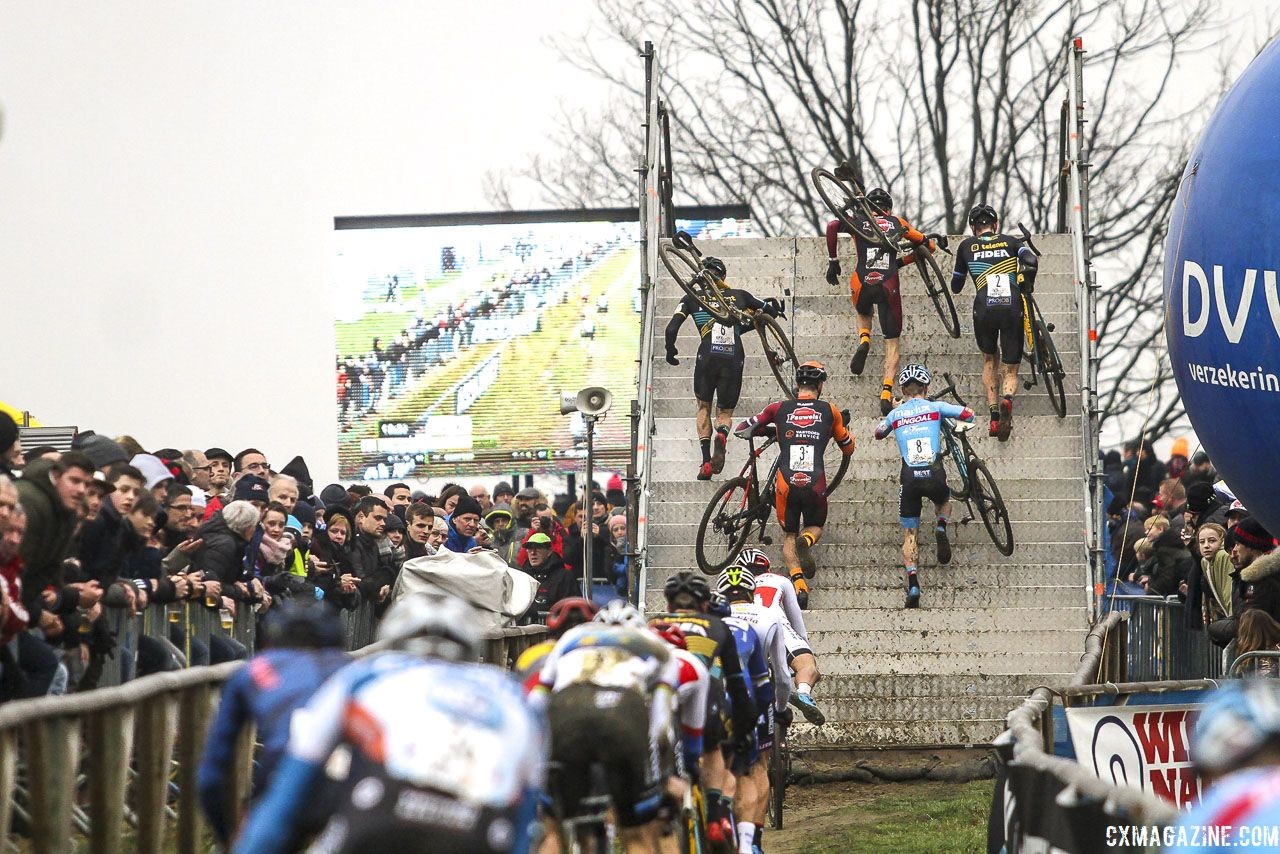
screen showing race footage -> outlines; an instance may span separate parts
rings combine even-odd
[[[521,224],[450,225],[398,228],[344,228],[336,231],[336,392],[340,477],[364,480],[519,473],[550,474],[579,470],[586,453],[586,424],[580,414],[560,415],[560,393],[600,385],[614,394],[613,408],[596,426],[595,449],[601,464],[621,468],[630,456],[629,402],[635,397],[640,337],[640,262],[636,222],[541,222]],[[695,236],[747,236],[747,222],[681,222]]]

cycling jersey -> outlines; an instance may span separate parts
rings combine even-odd
[[[900,255],[867,242],[838,220],[833,220],[827,225],[826,238],[829,259],[836,260],[837,235],[842,232],[852,234],[856,259],[855,268],[850,280],[851,295],[855,310],[860,315],[871,315],[873,308],[879,307],[879,319],[884,337],[891,340],[900,337],[903,324],[899,276],[899,266],[915,262],[915,252]],[[903,236],[916,245],[926,242],[926,237],[900,217],[890,214],[875,217],[875,222],[891,243],[896,245]]]
[[[517,660],[513,672],[519,680],[527,693],[533,689],[538,683],[542,668],[547,658],[556,645],[557,640],[553,639],[541,642],[525,650]]]
[[[772,702],[773,693],[769,678],[768,664],[762,639],[750,622],[731,616],[725,616],[724,621],[734,639],[740,660],[746,666],[748,692],[759,711],[767,702]]]
[[[733,615],[725,621],[734,624],[751,626],[758,637],[768,670],[772,672],[773,700],[778,710],[786,708],[792,689],[792,684],[785,641],[785,623],[779,611],[752,602],[748,603],[735,602],[731,604]]]
[[[684,649],[673,647],[671,651],[679,662],[679,680],[677,692],[677,704],[684,731],[700,737],[705,726],[710,680],[709,674],[705,666],[697,656]],[[686,770],[690,769],[696,762],[697,756],[687,751],[683,751],[683,758]]]
[[[1000,354],[1002,363],[1015,365],[1021,363],[1023,343],[1023,289],[1030,291],[1037,269],[1037,259],[1034,253],[1018,239],[1002,234],[985,234],[966,239],[957,252],[951,287],[956,294],[962,291],[967,272],[976,285],[973,311],[975,339],[981,352],[988,355]]]
[[[736,325],[720,323],[696,300],[690,295],[685,295],[670,323],[667,332],[667,341],[670,346],[674,344],[676,332],[685,317],[691,316],[700,335],[698,359],[710,358],[722,361],[728,360],[741,367],[746,357],[741,338],[742,333],[750,330],[752,326],[745,324]],[[731,288],[718,291],[722,296],[740,310],[764,310],[764,303],[744,290]]]
[[[345,744],[350,760],[339,805],[312,850],[347,852],[404,849],[426,837],[437,851],[526,851],[545,764],[544,724],[526,703],[517,683],[497,667],[428,659],[392,651],[355,662],[334,675],[293,718],[288,750],[267,793],[253,812],[236,851],[254,854],[292,849],[294,831],[336,747]]]
[[[1173,834],[1174,845],[1164,849],[1176,854],[1194,852],[1201,854],[1231,851],[1244,847],[1273,850],[1276,828],[1280,826],[1280,770],[1273,767],[1261,767],[1240,770],[1227,775],[1206,791],[1199,805],[1183,814]]]
[[[895,435],[901,457],[906,467],[915,470],[927,470],[934,466],[943,450],[941,444],[941,421],[944,417],[973,422],[975,413],[969,408],[940,401],[932,401],[923,397],[909,398],[889,413],[875,428],[876,439],[886,438],[890,433]]]
[[[793,639],[799,642],[805,652],[809,653],[807,631],[795,592],[794,583],[786,576],[773,572],[766,572],[756,576],[756,585],[753,599],[759,604],[777,611],[786,630],[787,650],[792,655],[800,654],[793,646]]]

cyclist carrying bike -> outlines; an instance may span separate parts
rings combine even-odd
[[[700,338],[693,376],[694,393],[697,403],[696,427],[703,457],[696,479],[707,480],[723,470],[728,435],[734,410],[740,397],[745,358],[742,333],[750,330],[750,326],[721,324],[691,295],[686,294],[665,329],[666,357],[668,364],[679,365],[676,337],[685,319],[692,316]],[[763,311],[776,318],[783,308],[776,299],[760,300],[744,290],[727,287],[725,263],[717,257],[702,258],[702,270],[721,291],[724,300],[743,312]],[[716,408],[713,452],[712,406],[714,401]]]
[[[730,630],[720,617],[709,612],[712,591],[705,577],[699,572],[683,570],[669,577],[663,588],[669,610],[650,618],[650,625],[668,623],[679,627],[685,635],[688,650],[699,657],[707,668],[711,677],[701,770],[708,812],[708,833],[714,842],[732,841],[735,824],[732,819],[732,776],[727,765],[726,755],[746,753],[754,733],[757,712],[747,686],[746,674]]]
[[[859,342],[849,365],[854,376],[862,374],[870,347],[873,308],[878,312],[881,331],[885,341],[885,350],[880,407],[883,416],[892,408],[892,385],[900,364],[900,336],[903,326],[899,271],[901,266],[914,263],[920,248],[902,255],[866,241],[837,219],[829,222],[825,231],[829,260],[826,281],[837,286],[841,270],[837,254],[837,237],[840,232],[849,233],[853,239],[856,263],[850,279],[851,297],[859,325]],[[873,221],[890,243],[897,244],[902,236],[918,247],[925,246],[924,251],[933,251],[935,244],[901,217],[892,214],[892,197],[883,188],[873,188],[866,194],[866,201],[880,213]]]
[[[775,611],[754,603],[756,578],[750,570],[740,565],[731,565],[718,575],[716,588],[729,600],[732,615],[726,621],[734,632],[741,654],[745,645],[751,658],[763,660],[753,666],[753,673],[763,669],[763,679],[757,679],[755,696],[759,712],[754,749],[745,769],[738,772],[738,785],[735,798],[738,821],[739,854],[750,854],[759,849],[766,815],[769,786],[768,775],[768,755],[776,734],[776,716],[786,711],[792,688],[781,619]],[[824,720],[820,716],[814,723],[821,724]]]
[[[546,707],[551,735],[551,759],[555,770],[549,784],[562,819],[591,814],[593,768],[600,768],[626,852],[676,851],[676,839],[662,836],[663,810],[676,769],[673,710],[680,680],[680,663],[660,637],[647,628],[644,618],[634,606],[618,599],[601,610],[593,622],[576,627],[563,636],[547,660],[529,701],[537,708]],[[681,747],[688,760],[696,762],[702,751],[702,732],[693,709],[682,720],[683,734]]]
[[[1022,359],[1024,331],[1024,295],[1033,293],[1038,264],[1036,254],[1019,239],[1000,232],[998,215],[990,205],[983,203],[974,207],[967,218],[975,236],[964,241],[957,252],[951,287],[952,293],[961,294],[967,276],[973,279],[975,286],[973,313],[975,339],[983,357],[983,380],[990,412],[989,434],[1007,442],[1012,428],[1013,398],[1018,382],[1018,366]]]
[[[421,851],[424,838],[439,852],[527,852],[544,769],[545,736],[540,718],[527,704],[517,684],[500,668],[478,664],[482,641],[473,608],[452,596],[421,593],[399,599],[381,622],[377,636],[389,649],[348,665],[329,679],[291,721],[289,746],[262,801],[256,806],[235,850],[241,854],[293,851],[295,833],[325,775],[329,758],[341,744],[349,749],[349,764],[341,777],[339,803],[310,850],[326,852]]]
[[[917,537],[923,500],[927,498],[933,502],[936,514],[935,532],[938,564],[946,565],[951,561],[951,549],[947,534],[947,523],[951,509],[950,491],[941,461],[941,419],[952,418],[971,423],[976,416],[970,408],[926,398],[932,375],[924,365],[908,364],[897,378],[905,399],[875,428],[875,439],[883,439],[895,434],[903,463],[900,475],[900,519],[903,532],[903,560],[907,578],[906,608],[918,607],[921,592],[917,575],[918,544]]]
[[[801,608],[807,608],[809,589],[806,578],[813,578],[817,568],[811,550],[821,537],[827,514],[826,479],[823,456],[828,443],[834,439],[847,457],[854,452],[854,438],[845,426],[843,413],[833,404],[819,399],[828,374],[821,362],[811,361],[801,364],[796,373],[797,398],[772,403],[759,413],[738,425],[735,432],[739,437],[776,435],[780,457],[774,484],[776,513],[784,534],[782,553]]]
[[[785,576],[773,570],[770,559],[761,549],[750,547],[743,550],[736,559],[736,564],[753,571],[755,584],[753,594],[755,603],[774,612],[783,629],[783,639],[790,668],[794,675],[795,689],[790,698],[790,703],[800,709],[810,723],[821,724],[825,719],[810,696],[812,688],[818,683],[820,676],[815,657],[810,645],[804,620],[793,582]]]

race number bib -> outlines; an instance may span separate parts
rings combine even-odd
[[[909,442],[907,448],[907,462],[909,466],[920,466],[931,465],[935,460],[935,453],[931,437],[912,438]]]
[[[1011,305],[1011,276],[1006,273],[991,275],[987,276],[987,301],[989,305]]]
[[[730,326],[719,323],[713,323],[711,333],[711,341],[713,346],[721,347],[722,346],[733,347],[735,343],[734,329]]]
[[[789,468],[795,472],[814,472],[815,447],[808,445],[794,445],[790,447]]]

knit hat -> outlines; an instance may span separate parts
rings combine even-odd
[[[173,479],[173,475],[165,464],[156,456],[149,454],[137,454],[128,462],[142,473],[145,479],[145,488],[150,489],[165,481]]]
[[[300,495],[304,497],[310,495],[313,490],[313,482],[304,459],[300,455],[294,457],[289,463],[280,470],[281,474],[289,475],[298,481]]]
[[[14,419],[5,412],[0,411],[0,456],[7,454],[17,441],[19,436],[19,432],[18,427]]]
[[[1186,459],[1189,457],[1189,442],[1185,437],[1181,437],[1173,441],[1170,453],[1171,456],[1180,456]]]
[[[207,506],[207,498],[205,492],[197,486],[188,486],[187,489],[191,492],[192,498],[192,506],[204,510]]]
[[[483,511],[479,502],[474,498],[469,495],[463,495],[459,496],[452,513],[453,518],[470,513],[474,514],[479,517],[483,515]]]
[[[72,444],[73,449],[79,450],[89,457],[97,469],[102,469],[108,467],[116,463],[129,461],[129,456],[119,444],[109,437],[93,433],[86,435],[80,434]]]
[[[333,506],[342,507],[348,507],[351,503],[350,497],[345,487],[338,484],[330,484],[324,488],[320,494],[320,498],[326,508]]]
[[[267,481],[254,475],[245,475],[238,480],[235,486],[233,500],[240,500],[268,502],[269,485]]]
[[[1266,552],[1271,550],[1274,544],[1273,537],[1254,516],[1246,516],[1232,529],[1236,541],[1256,551]]]
[[[392,513],[387,516],[384,529],[388,532],[393,531],[406,531],[405,521],[397,515]]]
[[[298,519],[294,515],[289,515],[286,520],[286,524],[285,526],[286,530],[292,530],[301,534],[302,530],[302,526]]]
[[[1209,483],[1202,481],[1197,481],[1186,487],[1186,510],[1195,513],[1203,513],[1210,509],[1215,503],[1215,497],[1213,488]]]
[[[550,548],[552,543],[551,539],[546,533],[535,533],[528,538],[525,544],[526,548],[538,546]]]
[[[293,514],[300,524],[304,525],[309,524],[314,526],[316,518],[315,508],[309,502],[304,499],[298,501],[293,508]]]
[[[500,495],[514,496],[515,492],[510,483],[504,481],[498,483],[494,488],[492,492],[492,498],[496,501]]]

